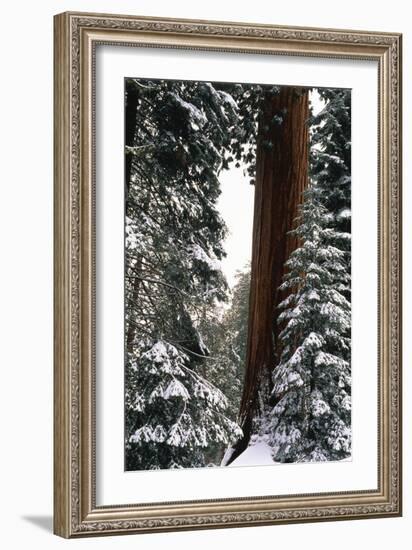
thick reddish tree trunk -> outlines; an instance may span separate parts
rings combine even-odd
[[[255,197],[248,334],[244,384],[239,416],[244,435],[236,445],[227,463],[232,462],[247,446],[250,439],[253,419],[259,412],[259,391],[271,391],[271,373],[275,364],[278,332],[276,320],[276,308],[282,299],[278,290],[285,270],[284,265],[290,254],[297,246],[296,237],[287,234],[293,228],[308,176],[308,151],[309,143],[307,122],[309,114],[307,90],[294,87],[282,87],[279,95],[266,94],[259,123],[257,144]]]

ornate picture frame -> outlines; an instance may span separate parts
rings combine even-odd
[[[54,374],[54,533],[67,538],[108,534],[139,533],[330,520],[401,516],[401,129],[401,34],[327,29],[299,28],[226,22],[181,20],[128,16],[68,12],[54,16],[54,102],[55,107],[54,138],[55,323]],[[134,504],[99,504],[96,498],[96,302],[96,210],[96,119],[95,98],[96,76],[96,48],[101,45],[231,53],[318,59],[367,60],[377,63],[378,136],[370,136],[377,144],[378,249],[377,350],[378,408],[377,489],[358,490],[209,498],[175,499],[160,502],[141,502],[137,493]]]

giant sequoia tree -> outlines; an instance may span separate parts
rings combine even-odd
[[[258,122],[256,150],[256,180],[250,301],[247,350],[244,385],[239,416],[244,436],[238,440],[227,460],[228,465],[248,446],[254,427],[254,421],[264,413],[261,404],[267,401],[271,385],[271,375],[278,349],[277,337],[276,308],[282,298],[279,289],[285,270],[285,263],[296,244],[295,236],[290,234],[308,175],[308,119],[309,113],[308,90],[294,87],[283,87],[276,92],[263,92]]]

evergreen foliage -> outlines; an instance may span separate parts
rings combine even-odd
[[[132,434],[128,441],[128,460],[133,469],[149,469],[195,467],[205,466],[205,450],[212,444],[228,445],[230,441],[228,434],[240,435],[240,428],[226,417],[227,399],[219,389],[189,367],[190,357],[169,343],[159,340],[154,343],[150,340],[141,343],[138,354],[134,353],[131,365],[130,381],[136,389],[128,407],[134,411],[134,425],[130,430]]]
[[[310,119],[311,137],[311,144],[310,167],[311,176],[318,186],[321,201],[333,217],[335,227],[338,231],[350,233],[351,229],[351,94],[349,89],[319,89],[318,94],[324,102],[324,106],[321,111]],[[346,249],[350,255],[350,239],[348,239]],[[350,270],[350,260],[347,266]]]
[[[302,243],[291,255],[287,262],[288,272],[280,289],[290,291],[287,297],[280,305],[281,312],[277,320],[285,326],[280,334],[283,349],[280,362],[273,371],[273,382],[272,397],[274,405],[269,414],[266,428],[275,461],[284,462],[337,460],[350,456],[351,439],[350,302],[344,297],[349,289],[350,281],[345,260],[345,252],[336,246],[336,242],[345,242],[346,234],[339,234],[333,227],[333,219],[321,202],[319,188],[315,184],[306,191],[296,232]]]
[[[238,120],[236,103],[226,91],[216,89],[209,83],[165,81],[145,81],[132,79],[127,82],[126,102],[132,93],[136,102],[136,128],[133,145],[126,148],[126,155],[132,155],[131,179],[128,183],[126,230],[126,419],[126,469],[146,469],[197,466],[205,463],[207,446],[213,442],[223,446],[240,436],[240,428],[223,414],[229,403],[221,392],[203,377],[210,354],[199,328],[207,308],[214,309],[219,302],[227,300],[227,284],[220,268],[226,227],[216,208],[216,202],[220,193],[218,175],[224,162],[224,154],[231,141],[231,130]],[[183,395],[171,395],[166,391],[172,381],[178,381]],[[188,438],[171,436],[181,432],[185,425]]]
[[[246,355],[248,332],[249,295],[250,287],[250,264],[245,269],[237,272],[236,281],[231,293],[230,307],[220,312],[209,322],[209,328],[205,328],[203,332],[208,348],[213,349],[215,361],[208,364],[208,372],[210,377],[229,399],[228,413],[231,419],[236,419],[239,409],[241,392],[244,375],[244,366]]]

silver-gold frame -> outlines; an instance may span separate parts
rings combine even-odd
[[[245,526],[328,520],[401,516],[401,163],[401,34],[287,27],[226,22],[183,20],[82,13],[63,13],[55,17],[54,52],[55,85],[54,96],[55,281],[54,422],[54,532],[63,537]],[[378,229],[379,266],[378,326],[379,336],[378,486],[378,490],[265,497],[250,497],[184,502],[140,504],[136,494],[136,505],[112,506],[96,506],[95,453],[95,297],[95,228],[94,71],[95,47],[101,44],[164,47],[231,52],[275,54],[374,60],[378,63],[378,178],[379,188]]]

